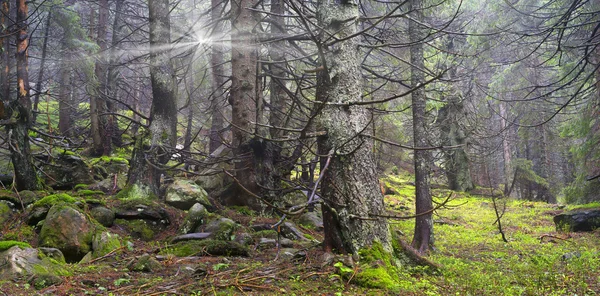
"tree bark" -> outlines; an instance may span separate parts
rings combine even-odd
[[[59,91],[59,96],[58,100],[59,106],[59,125],[58,125],[61,135],[69,137],[72,135],[72,116],[74,109],[72,105],[72,101],[70,97],[70,88],[72,87],[70,79],[71,73],[71,68],[67,59],[62,59],[60,64]],[[68,47],[66,46],[67,40],[63,40],[63,48],[62,55],[68,55]]]
[[[16,42],[17,48],[16,52],[17,70],[17,100],[13,102],[12,106],[13,112],[16,122],[8,126],[8,136],[9,148],[15,173],[16,186],[17,190],[38,190],[42,188],[42,185],[35,169],[31,153],[28,131],[31,124],[31,112],[32,108],[30,98],[29,89],[28,64],[28,50],[29,40],[27,18],[28,20],[28,6],[26,0],[16,0],[17,13],[16,22],[17,29]]]
[[[232,107],[233,142],[236,176],[242,186],[252,192],[257,193],[261,190],[257,184],[256,169],[254,158],[261,155],[263,149],[261,140],[254,139],[256,127],[252,122],[259,122],[257,116],[257,62],[258,56],[256,39],[253,30],[258,24],[258,14],[250,9],[257,4],[259,0],[232,0],[231,5],[232,33],[232,82],[229,101]],[[244,205],[254,209],[261,209],[260,202],[241,191],[236,198],[229,201],[231,204]]]
[[[108,67],[107,74],[106,93],[108,97],[106,99],[106,108],[108,113],[112,113],[116,112],[114,100],[118,98],[117,81],[118,81],[117,77],[119,73],[118,65],[119,59],[117,51],[117,47],[121,37],[122,29],[122,11],[125,0],[115,0],[116,5],[114,19],[112,27],[112,36],[110,52],[110,61]],[[114,115],[105,115],[107,137],[111,138],[113,144],[120,147],[122,144],[121,134],[118,129],[117,120]]]
[[[106,85],[106,76],[107,72],[106,65],[105,53],[107,49],[107,33],[108,11],[108,0],[99,0],[98,27],[96,39],[100,49],[100,54],[95,66],[95,73],[97,80],[95,89],[90,98],[90,120],[93,145],[92,150],[92,154],[96,156],[103,155],[110,155],[111,151],[111,140],[106,133],[106,122],[103,116],[107,109],[105,97]]]
[[[512,176],[511,169],[511,152],[510,143],[509,139],[510,135],[506,118],[507,118],[506,108],[503,102],[500,102],[499,105],[501,127],[503,131],[502,136],[503,160],[504,164],[504,182],[505,180],[504,189],[504,193],[506,196],[509,192],[509,188],[512,182],[511,177]]]
[[[5,119],[10,117],[10,113],[9,108],[4,107],[6,106],[10,100],[10,45],[9,38],[10,34],[9,30],[10,24],[10,5],[9,0],[1,0],[1,7],[0,24],[3,28],[2,33],[2,37],[0,37],[0,46],[2,50],[0,53],[0,63],[1,67],[0,72],[0,112],[0,118]]]
[[[409,8],[412,18],[409,22],[409,38],[412,45],[410,46],[411,74],[411,88],[421,87],[412,92],[413,133],[414,147],[424,147],[428,146],[427,135],[426,104],[425,89],[421,85],[425,82],[423,69],[425,69],[423,52],[424,32],[424,28],[419,24],[423,22],[423,17],[422,4],[420,0],[409,0]],[[412,245],[419,253],[424,254],[428,252],[429,248],[433,246],[433,222],[431,210],[432,210],[432,199],[430,191],[430,184],[429,167],[431,160],[430,152],[427,150],[414,150],[414,156],[415,176],[416,194],[415,199],[416,213],[418,216],[415,222],[415,230]]]
[[[136,143],[128,176],[128,186],[136,186],[146,192],[156,195],[160,195],[160,176],[163,172],[161,166],[167,163],[170,158],[170,148],[175,147],[177,136],[177,99],[177,87],[172,63],[170,50],[152,50],[150,56],[150,72],[152,88],[152,102],[149,132],[136,138]],[[150,48],[162,49],[171,44],[170,31],[169,0],[151,0],[148,2],[149,10],[150,32]]]
[[[380,242],[386,251],[392,251],[389,227],[387,221],[376,216],[384,212],[383,195],[379,189],[372,147],[372,140],[360,136],[360,132],[366,128],[369,123],[369,112],[362,106],[343,106],[326,104],[323,108],[319,118],[320,127],[328,133],[318,139],[319,150],[321,154],[333,153],[329,166],[325,169],[326,157],[321,159],[321,170],[325,172],[322,182],[321,195],[324,202],[323,211],[325,234],[324,246],[327,251],[335,250],[339,252],[356,254],[362,248],[371,246],[375,242]],[[358,39],[356,37],[322,47],[323,54],[320,58],[324,70],[317,73],[317,101],[322,102],[342,103],[361,100],[361,76],[358,49]],[[359,17],[357,4],[351,3],[336,3],[332,1],[322,0],[317,3],[317,17],[319,26],[328,32],[319,34],[323,43],[333,42],[329,35],[334,33],[337,38],[344,38],[357,32],[357,25]]]
[[[224,115],[222,102],[224,98],[225,69],[224,52],[222,45],[218,42],[213,42],[211,49],[210,57],[212,81],[211,119],[211,127],[209,137],[209,154],[215,151],[222,143],[222,131],[224,127]],[[212,33],[213,38],[219,36],[224,32],[222,32],[224,27],[222,23],[219,19],[223,16],[225,0],[211,0],[211,18],[214,23],[213,34]]]

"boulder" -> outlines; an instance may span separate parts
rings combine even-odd
[[[90,211],[91,216],[97,221],[101,224],[106,227],[110,227],[113,225],[115,218],[115,213],[111,210],[103,206],[99,206],[92,208]]]
[[[204,189],[209,192],[217,190],[223,188],[225,183],[224,178],[224,176],[221,172],[220,174],[208,175],[200,176],[196,177],[194,181],[195,183],[196,184]]]
[[[308,240],[304,235],[304,233],[298,229],[297,228],[293,223],[289,222],[285,222],[280,226],[281,232],[281,234],[285,237],[289,239],[296,240]]]
[[[114,234],[107,231],[104,231],[95,235],[92,242],[93,256],[94,258],[98,258],[103,256],[114,251],[118,251],[122,247],[120,239],[118,234]]]
[[[306,212],[299,217],[297,222],[301,225],[313,230],[319,231],[323,230],[323,226],[324,227],[322,218],[319,217],[316,211],[312,211],[314,212]]]
[[[592,231],[600,227],[600,209],[596,208],[597,209],[583,209],[575,210],[556,215],[553,219],[556,226],[557,231],[572,232],[577,232]]]
[[[159,262],[154,258],[147,254],[145,254],[133,260],[133,261],[128,264],[128,268],[130,271],[141,272],[154,272],[158,271],[162,269],[162,266],[160,262]]]
[[[60,203],[53,206],[48,213],[41,229],[39,240],[39,245],[45,247],[51,247],[56,248],[62,251],[67,262],[77,262],[82,259],[84,255],[92,250],[92,240],[96,227],[87,217],[84,213],[70,205],[65,203]]]
[[[181,179],[176,179],[173,183],[168,186],[167,189],[165,200],[166,203],[174,207],[179,209],[186,210],[190,209],[194,204],[199,203],[207,207],[212,207],[212,206],[208,199],[208,195],[206,191],[201,187],[195,183],[189,180]]]
[[[11,219],[12,215],[12,210],[9,206],[7,202],[3,201],[0,201],[0,225],[3,225]]]
[[[50,256],[47,257],[42,255],[38,249],[23,247],[16,245],[4,251],[0,252],[0,276],[5,279],[23,275],[30,275],[34,276],[39,275],[65,276],[71,273],[61,264],[59,260],[51,260]]]
[[[89,184],[94,181],[91,167],[79,157],[70,153],[62,153],[54,158],[51,164],[46,166],[44,170],[47,176],[45,180],[46,184],[47,185],[55,189],[69,190],[73,188],[78,184]]]
[[[222,240],[227,241],[232,240],[233,233],[238,229],[238,224],[233,221],[233,220],[226,218],[221,217],[221,218],[216,219],[207,224],[205,228],[204,227],[204,232],[212,233],[212,238],[216,240]]]
[[[192,232],[200,226],[205,223],[206,217],[207,219],[208,212],[204,206],[199,203],[195,203],[189,210],[180,228],[180,232],[185,234]]]

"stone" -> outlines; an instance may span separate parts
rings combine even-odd
[[[199,203],[195,203],[189,210],[180,228],[180,232],[185,234],[192,232],[199,227],[204,224],[208,214],[208,212],[204,206]]]
[[[600,209],[580,209],[563,213],[555,216],[553,220],[556,226],[557,231],[572,232],[579,232],[592,231],[600,227]]]
[[[296,240],[308,240],[304,235],[304,233],[298,229],[297,228],[293,223],[289,222],[284,222],[281,226],[281,232],[283,236],[289,239]]]
[[[306,252],[293,248],[282,248],[279,252],[279,258],[283,260],[285,260],[304,261],[305,258],[306,260]]]
[[[91,216],[98,222],[102,225],[106,227],[111,227],[114,223],[115,217],[115,213],[111,210],[103,206],[99,206],[92,208],[90,211]]]
[[[166,210],[157,204],[150,205],[140,204],[135,204],[133,205],[126,205],[123,207],[118,209],[115,214],[115,219],[138,220],[142,219],[162,223],[160,224],[169,225],[169,216]]]
[[[195,183],[189,180],[177,179],[167,187],[167,191],[165,199],[166,203],[174,207],[179,209],[186,210],[190,209],[194,204],[199,203],[207,207],[213,207],[208,199],[208,195],[206,191]]]
[[[92,245],[92,238],[95,231],[95,226],[87,217],[84,213],[68,204],[60,203],[53,206],[49,211],[41,230],[39,238],[39,245],[45,247],[51,247],[56,248],[62,251],[67,262],[77,262],[81,260],[85,254],[91,251]]]
[[[199,176],[195,178],[194,183],[201,187],[205,190],[209,192],[210,192],[223,188],[225,182],[224,181],[224,176],[221,172],[220,174],[208,175],[203,176]]]
[[[160,270],[162,267],[161,263],[159,262],[148,254],[145,254],[133,260],[133,261],[129,263],[127,267],[130,271],[141,272],[154,272]]]
[[[212,233],[204,232],[200,232],[202,233],[191,233],[187,234],[179,235],[175,237],[171,240],[171,243],[176,243],[181,241],[198,240],[206,239],[212,236]]]
[[[57,262],[64,263],[66,262],[63,253],[58,249],[54,248],[40,247],[39,250],[41,252],[47,257],[51,258],[57,261]]]
[[[62,153],[55,157],[54,156],[52,163],[44,167],[44,170],[47,176],[45,180],[45,184],[55,189],[64,190],[69,190],[74,188],[78,184],[89,184],[94,181],[91,167],[78,156],[67,153]]]
[[[32,191],[28,190],[23,190],[19,192],[20,200],[19,205],[21,201],[26,208],[28,205],[33,203],[38,200],[38,197],[36,193]]]
[[[207,224],[205,228],[204,227],[204,232],[208,232],[213,233],[212,238],[216,240],[222,240],[227,241],[231,240],[234,233],[238,227],[237,223],[230,219],[221,217],[221,218],[216,219]]]
[[[323,225],[323,220],[316,214],[318,213],[314,211],[312,212],[306,212],[299,217],[298,219],[298,223],[310,229],[315,229],[313,230],[319,231],[323,230],[324,226]]]
[[[51,260],[52,257],[46,257],[40,254],[40,250],[32,248],[18,246],[14,246],[0,253],[0,276],[5,279],[23,275],[35,275],[48,274],[58,276],[70,275],[70,272],[63,266],[59,260]]]
[[[235,235],[235,237],[234,241],[240,244],[240,245],[247,246],[254,244],[254,240],[252,236],[249,233],[243,232]]]
[[[12,210],[7,203],[8,202],[2,201],[0,201],[0,225],[3,225],[11,219],[12,215]]]
[[[265,238],[260,238],[258,243],[257,246],[259,248],[273,248],[277,246],[277,239]],[[280,241],[281,247],[288,248],[293,247],[293,241],[289,239],[285,238],[281,238]]]
[[[112,193],[117,192],[125,188],[127,179],[126,175],[118,174],[119,175],[109,177],[96,182],[90,185],[89,188],[91,190],[101,191],[108,194]],[[115,184],[115,177],[116,179],[116,187]]]
[[[114,234],[107,231],[102,232],[95,235],[92,242],[93,256],[94,258],[98,258],[103,256],[111,252],[116,251],[118,252],[122,246],[121,243],[120,238],[118,234]]]

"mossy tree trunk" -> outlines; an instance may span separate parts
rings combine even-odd
[[[28,133],[32,118],[31,113],[32,108],[30,99],[29,88],[28,65],[28,50],[29,40],[27,18],[28,20],[28,6],[26,0],[16,0],[17,13],[16,24],[17,28],[16,41],[17,48],[16,52],[17,70],[17,100],[12,102],[11,107],[15,118],[15,122],[8,126],[8,140],[11,157],[15,173],[16,187],[19,190],[38,190],[42,188],[42,185],[35,169],[31,153]]]
[[[376,217],[384,212],[383,195],[379,189],[371,139],[360,137],[360,132],[364,130],[369,123],[370,114],[366,108],[359,106],[346,106],[342,104],[361,100],[361,76],[359,58],[358,41],[356,37],[336,42],[330,35],[343,39],[357,32],[359,16],[358,5],[351,1],[341,3],[325,0],[320,0],[317,5],[317,16],[319,26],[328,32],[320,33],[323,54],[320,58],[324,70],[317,73],[317,100],[325,104],[319,117],[319,126],[328,133],[318,139],[319,150],[321,154],[334,153],[326,170],[322,182],[321,195],[324,202],[323,211],[325,234],[324,246],[327,251],[335,251],[355,254],[362,248],[371,246],[375,242],[380,242],[386,251],[392,251],[389,227],[386,220]],[[321,162],[322,170],[326,161],[324,156]]]
[[[118,64],[120,57],[118,52],[118,48],[124,27],[122,17],[123,19],[123,12],[124,0],[115,0],[115,12],[112,27],[112,34],[110,52],[110,60],[107,72],[106,92],[107,96],[106,101],[106,109],[109,114],[105,116],[107,136],[111,138],[113,144],[119,147],[123,144],[119,130],[117,120],[115,115],[110,114],[115,112],[115,105],[114,100],[118,99],[117,77],[120,73]]]
[[[254,8],[259,0],[233,0],[231,4],[232,46],[232,82],[229,101],[232,107],[233,150],[234,149],[236,177],[242,186],[255,193],[260,193],[257,177],[256,156],[260,155],[263,142],[254,138],[256,127],[254,123],[259,122],[257,115],[257,101],[258,97],[257,76],[257,65],[258,53],[257,44],[254,32],[259,21],[259,14],[248,8]],[[259,201],[240,190],[236,198],[229,200],[230,204],[244,205],[254,209],[261,209]]]
[[[106,77],[107,71],[105,55],[100,54],[95,66],[95,73],[97,80],[94,90],[90,98],[90,119],[92,138],[92,154],[96,156],[103,155],[110,155],[111,151],[111,138],[107,135],[105,115],[107,110],[105,97],[106,87]],[[108,12],[108,0],[98,0],[99,7],[98,20],[97,42],[101,53],[107,52],[107,34]]]
[[[149,130],[137,137],[135,146],[128,176],[128,186],[136,186],[151,194],[158,195],[160,187],[160,176],[163,172],[161,166],[167,163],[172,153],[171,149],[175,147],[177,136],[176,132],[177,116],[176,98],[177,94],[175,77],[169,50],[152,50],[150,56],[150,72],[153,98],[150,117]],[[150,48],[163,49],[169,45],[171,41],[170,35],[169,0],[151,0],[148,2],[149,8],[150,34]]]
[[[221,145],[222,145],[223,139],[222,131],[224,127],[224,113],[223,108],[225,75],[225,68],[224,49],[220,43],[213,43],[211,50],[210,56],[212,83],[211,116],[211,126],[209,138],[209,154],[213,152]],[[211,18],[214,23],[213,38],[220,38],[224,28],[223,21],[221,19],[224,12],[225,1],[221,0],[211,0]]]
[[[59,120],[58,127],[61,135],[68,137],[72,135],[72,115],[74,112],[73,105],[70,94],[71,84],[71,67],[66,59],[62,59],[60,63],[59,86],[59,95],[58,99],[59,109]],[[62,51],[63,55],[69,54],[69,49],[67,45],[67,40],[63,40]]]
[[[467,134],[463,126],[465,118],[464,104],[462,98],[459,94],[460,90],[453,87],[446,101],[446,105],[440,109],[437,120],[441,130],[441,141],[443,146],[458,146],[462,145],[461,147],[442,151],[445,162],[445,171],[448,181],[450,189],[457,191],[467,191],[473,189],[474,187],[471,177],[469,158],[466,151]],[[457,51],[453,43],[461,41],[450,39],[447,49],[450,52]],[[450,80],[455,80],[457,77],[456,73],[457,71],[456,67],[452,67],[449,71]]]
[[[415,181],[416,189],[415,204],[417,217],[415,223],[415,230],[412,245],[419,253],[423,254],[428,252],[429,248],[433,246],[433,222],[431,210],[433,208],[430,187],[429,167],[431,160],[430,152],[427,150],[414,150]],[[423,41],[425,37],[424,28],[421,24],[423,20],[422,4],[420,0],[409,0],[409,10],[412,17],[409,21],[409,39],[412,45],[410,47],[411,75],[411,88],[417,88],[425,82]],[[425,89],[422,87],[412,92],[413,133],[414,143],[414,147],[428,147],[427,135],[426,104]]]

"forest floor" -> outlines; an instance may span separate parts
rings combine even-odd
[[[463,193],[453,193],[453,197],[445,207],[436,210],[434,217],[435,250],[427,257],[442,267],[434,273],[423,267],[402,268],[399,284],[395,292],[359,287],[354,284],[351,276],[340,277],[338,267],[322,265],[323,252],[317,242],[322,239],[322,233],[303,228],[315,241],[314,247],[305,248],[306,256],[300,260],[278,259],[276,248],[255,250],[250,258],[201,256],[179,257],[168,255],[169,244],[160,240],[149,242],[131,239],[135,247],[130,249],[126,248],[88,264],[68,264],[74,275],[65,277],[62,283],[38,290],[29,284],[26,277],[14,280],[0,280],[0,295],[312,295],[576,295],[594,295],[600,291],[600,231],[585,233],[557,233],[551,217],[570,208],[546,203],[507,199],[498,200],[500,207],[505,207],[505,214],[501,220],[508,242],[504,242],[499,234],[492,201],[489,197],[473,196]],[[386,196],[387,207],[398,215],[410,215],[413,211],[414,187],[404,178],[391,176],[385,180],[395,193]],[[129,262],[144,254],[151,254],[162,266],[152,273],[132,272],[127,267]],[[390,221],[392,229],[402,234],[404,240],[410,242],[414,225],[412,220]],[[231,219],[248,223],[258,219],[262,222],[276,222],[277,218],[269,219],[248,216],[236,212]],[[449,193],[446,189],[433,190],[437,201],[444,200]],[[164,233],[165,239],[176,233]]]

